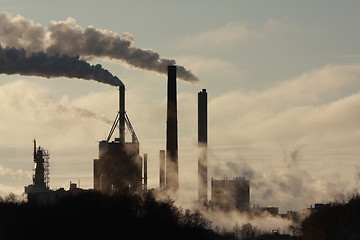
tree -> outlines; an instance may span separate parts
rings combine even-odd
[[[242,226],[240,232],[240,239],[245,240],[251,240],[255,238],[257,232],[257,228],[252,226],[252,224],[251,223],[247,223],[243,225]]]

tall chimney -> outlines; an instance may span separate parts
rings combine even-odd
[[[206,89],[202,89],[198,94],[198,199],[201,205],[207,202],[207,188],[208,190],[207,181],[207,94]]]
[[[178,175],[178,143],[177,120],[177,99],[176,76],[176,66],[168,66],[168,87],[167,91],[168,95],[167,108],[167,119],[166,142],[166,187],[169,193],[174,199],[178,199],[179,182]]]
[[[163,189],[165,188],[165,150],[160,150],[159,155],[159,160],[160,160],[159,162],[160,170],[159,174],[160,188]]]
[[[145,154],[144,155],[144,164],[143,162],[144,166],[144,176],[143,174],[144,178],[144,188],[146,191],[147,187],[147,177],[148,179],[147,174],[147,156],[149,155]]]
[[[125,86],[123,85],[119,87],[119,136],[120,142],[125,143]]]

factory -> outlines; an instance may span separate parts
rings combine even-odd
[[[125,189],[138,190],[142,188],[142,165],[143,160],[139,153],[139,142],[125,110],[125,86],[119,86],[119,110],[109,134],[106,140],[99,141],[99,158],[93,160],[94,180],[94,189],[106,193],[116,190],[121,190]],[[132,134],[132,142],[126,142],[125,135],[125,123]],[[119,130],[119,136],[110,142],[110,140],[117,126]]]
[[[119,109],[118,114],[110,131],[108,138],[99,142],[99,158],[94,160],[94,189],[106,192],[128,188],[133,190],[146,189],[147,181],[147,156],[145,153],[144,160],[139,154],[139,142],[129,120],[125,110],[125,87],[119,87]],[[168,196],[174,199],[178,199],[179,184],[178,161],[177,93],[176,74],[176,66],[168,66],[167,97],[166,145],[166,150],[160,150],[159,155],[159,189],[166,192]],[[240,210],[248,210],[250,205],[250,188],[249,181],[240,177],[230,180],[226,179],[220,180],[211,179],[211,206],[223,210],[237,209]],[[198,94],[198,206],[203,206],[208,205],[208,179],[207,146],[208,137],[207,124],[207,94],[206,89],[202,89]],[[125,142],[125,126],[126,124],[132,136],[132,142]],[[111,137],[118,125],[119,129],[119,137],[110,142]]]
[[[99,142],[99,158],[94,160],[93,165],[94,173],[94,189],[107,193],[116,190],[130,189],[135,191],[147,188],[147,155],[145,154],[143,159],[139,154],[139,141],[127,115],[125,109],[125,86],[119,86],[119,110],[111,129],[107,139]],[[164,150],[160,151],[160,187],[167,190],[165,191],[175,199],[178,198],[179,181],[178,176],[178,147],[177,124],[177,101],[176,70],[176,66],[168,66],[167,122],[166,129],[166,153]],[[125,135],[125,124],[131,133],[132,138],[132,142],[126,142]],[[109,141],[118,126],[119,132],[119,137],[114,138],[114,141]]]
[[[124,190],[137,191],[147,190],[147,153],[140,157],[140,142],[126,112],[125,103],[125,87],[122,83],[119,87],[119,107],[117,114],[107,137],[98,143],[98,158],[93,159],[93,189],[105,193]],[[205,88],[198,92],[198,156],[197,160],[198,170],[197,186],[198,190],[197,207],[209,206],[226,211],[231,209],[248,210],[250,203],[250,190],[249,181],[241,177],[237,177],[231,180],[225,179],[221,180],[211,179],[211,202],[208,198],[208,168],[207,149],[208,141],[207,92]],[[159,186],[158,191],[175,200],[179,200],[179,174],[178,141],[177,96],[177,66],[168,66],[167,91],[166,136],[166,150],[159,150]],[[56,192],[61,195],[66,191],[62,189],[54,191],[49,189],[48,152],[40,147],[36,148],[36,141],[34,141],[34,159],[35,165],[33,183],[25,188],[29,200],[39,195]],[[125,134],[126,128],[131,135],[131,140],[126,139]],[[80,190],[72,183],[69,191]]]

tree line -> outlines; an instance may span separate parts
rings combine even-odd
[[[98,238],[105,239],[168,239],[175,240],[179,239],[216,240],[282,240],[290,239],[297,240],[347,240],[360,239],[360,197],[357,196],[345,203],[331,203],[318,210],[314,211],[297,226],[292,226],[292,235],[275,232],[266,232],[259,228],[248,223],[241,225],[235,224],[232,230],[217,227],[212,228],[210,221],[203,216],[201,212],[176,207],[171,199],[157,200],[151,191],[141,193],[129,192],[116,192],[112,194],[103,194],[97,191],[88,190],[75,194],[68,194],[55,201],[46,203],[40,202],[30,202],[20,199],[16,195],[12,194],[0,199],[0,239],[94,239]]]

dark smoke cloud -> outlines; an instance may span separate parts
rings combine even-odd
[[[99,82],[109,84],[113,86],[120,86],[124,84],[115,76],[98,64],[96,65],[92,65],[82,60],[80,60],[78,56],[72,57],[65,55],[55,55],[49,56],[43,52],[37,52],[27,55],[25,49],[18,49],[7,47],[3,49],[0,44],[0,73],[11,75],[12,74],[16,74],[30,76],[39,76],[48,78],[59,77],[78,78],[90,80],[95,80]]]
[[[78,55],[85,59],[98,58],[105,58],[121,60],[134,67],[159,73],[166,74],[168,65],[176,65],[176,61],[172,59],[166,59],[159,56],[159,54],[152,50],[132,47],[134,38],[130,33],[125,33],[122,38],[117,34],[111,31],[96,28],[92,26],[86,27],[85,29],[76,24],[75,19],[69,18],[65,21],[52,21],[47,29],[43,28],[42,26],[20,16],[13,17],[6,13],[0,13],[0,42],[7,46],[12,46],[18,48],[23,48],[29,52],[43,51],[51,55],[59,53],[73,56]],[[177,74],[178,78],[191,82],[197,82],[199,79],[190,71],[179,65],[177,67]]]

